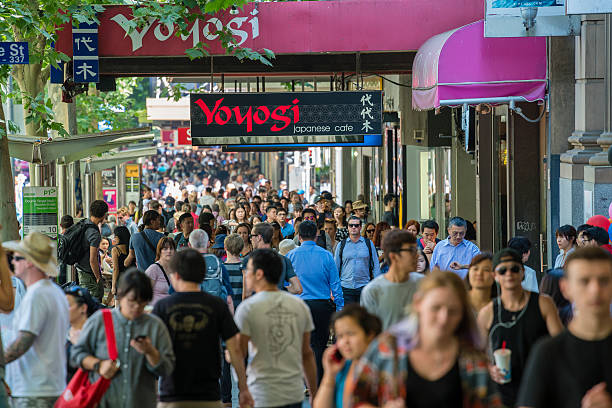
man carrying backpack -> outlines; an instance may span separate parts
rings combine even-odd
[[[108,211],[108,204],[102,200],[95,200],[90,204],[89,211],[89,218],[81,221],[69,228],[65,236],[72,253],[75,253],[77,260],[76,267],[80,286],[85,287],[93,297],[101,301],[104,293],[104,285],[101,274],[99,259],[99,247],[101,239],[101,234],[98,226],[104,219]]]
[[[204,258],[206,266],[206,272],[204,280],[201,285],[202,290],[212,295],[222,298],[227,304],[233,315],[234,307],[232,297],[233,293],[228,273],[224,265],[214,254],[207,254],[209,242],[208,234],[203,230],[199,229],[194,231],[190,234],[189,241],[190,247],[199,252]]]
[[[362,224],[360,219],[355,216],[351,216],[348,221],[348,225],[349,237],[340,242],[336,247],[334,258],[340,275],[344,304],[359,303],[362,289],[373,279],[380,275],[380,265],[377,259],[377,254],[376,249],[372,241],[360,235],[361,228]]]

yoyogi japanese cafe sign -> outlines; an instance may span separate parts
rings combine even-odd
[[[263,141],[269,139],[273,144],[278,137],[293,137],[296,143],[301,143],[300,139],[306,136],[323,136],[327,135],[342,136],[373,135],[382,134],[382,91],[352,91],[348,92],[302,92],[280,93],[190,94],[191,139],[193,145],[208,145],[207,138],[228,139],[252,136],[257,136]],[[237,144],[229,142],[224,144]]]

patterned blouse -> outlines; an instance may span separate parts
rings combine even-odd
[[[348,408],[369,404],[376,406],[382,406],[387,402],[399,398],[406,399],[406,381],[408,372],[409,352],[415,346],[414,336],[405,332],[417,332],[410,325],[409,319],[405,319],[373,341],[355,368],[354,389],[352,393],[352,400],[346,401]],[[459,366],[462,385],[464,408],[494,408],[503,407],[500,397],[497,393],[488,371],[488,360],[485,354],[472,349],[462,348],[459,354]]]

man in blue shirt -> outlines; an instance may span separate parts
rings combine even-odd
[[[281,231],[283,238],[288,238],[292,237],[295,232],[293,225],[287,223],[287,211],[282,207],[278,209],[276,219],[277,217],[277,221],[281,227]]]
[[[351,216],[348,221],[348,225],[349,237],[337,244],[334,257],[336,265],[339,271],[344,299],[346,304],[353,303],[359,303],[362,289],[373,279],[381,274],[376,249],[372,241],[368,240],[360,235],[362,223],[360,219],[355,216]]]
[[[469,241],[464,239],[467,229],[467,224],[466,220],[460,217],[454,217],[449,221],[448,232],[448,238],[439,242],[435,247],[432,256],[430,269],[432,270],[436,267],[444,271],[452,271],[459,275],[462,279],[466,276],[469,265],[473,257],[479,254],[480,250],[476,245]]]
[[[303,290],[300,296],[310,308],[315,328],[311,336],[311,346],[314,352],[317,366],[318,379],[319,383],[323,374],[322,357],[326,347],[329,335],[330,318],[334,311],[343,309],[344,301],[339,276],[336,265],[330,253],[326,250],[315,244],[318,227],[313,221],[303,221],[298,228],[301,246],[289,252],[287,256],[291,261],[302,286]],[[333,293],[334,300],[330,300],[330,293]]]

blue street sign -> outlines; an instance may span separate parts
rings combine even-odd
[[[73,33],[73,57],[86,56],[98,56],[98,35],[94,33]]]
[[[29,50],[27,42],[0,42],[0,64],[29,64]]]
[[[99,61],[96,59],[75,59],[73,63],[74,65],[74,82],[79,83],[99,83]]]

